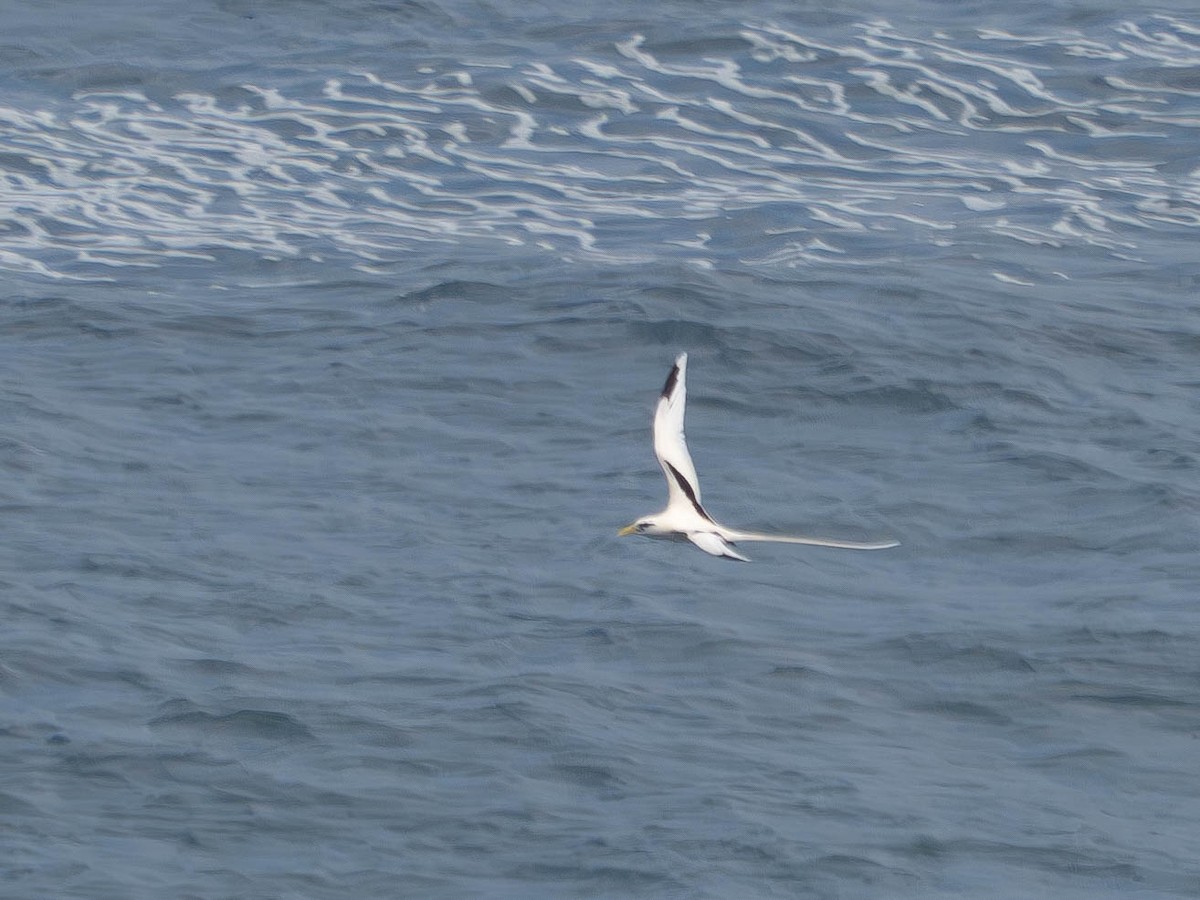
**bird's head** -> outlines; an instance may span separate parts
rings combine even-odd
[[[645,534],[653,525],[653,521],[647,518],[642,518],[626,526],[618,531],[618,536],[625,536],[637,534]]]

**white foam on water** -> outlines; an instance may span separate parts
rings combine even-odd
[[[89,279],[120,265],[147,267],[176,254],[203,260],[222,248],[279,259],[338,252],[376,264],[428,242],[484,241],[599,262],[624,262],[645,254],[647,231],[631,243],[625,224],[663,222],[662,249],[694,245],[722,253],[719,222],[731,210],[786,203],[802,214],[817,243],[892,221],[912,230],[912,239],[937,246],[938,234],[958,227],[955,208],[976,214],[971,226],[1005,240],[1076,243],[1101,250],[1132,250],[1149,232],[1166,227],[1196,227],[1200,214],[1200,183],[1161,173],[1159,148],[1197,140],[1200,92],[1167,75],[1200,59],[1195,28],[1169,17],[1151,17],[1101,30],[1021,35],[994,28],[979,30],[977,42],[939,34],[905,34],[883,21],[863,22],[840,42],[767,23],[740,28],[745,50],[684,60],[666,59],[643,34],[616,41],[608,55],[424,70],[409,81],[358,69],[324,80],[312,94],[265,83],[243,85],[243,99],[232,101],[190,90],[164,103],[134,91],[84,91],[56,110],[2,106],[0,219],[10,225],[1,267]],[[1082,56],[1102,66],[1088,96],[1062,71]],[[789,244],[740,258],[772,260],[797,253]]]

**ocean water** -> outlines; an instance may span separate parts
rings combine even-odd
[[[1023,898],[1200,896],[1200,581],[1195,564],[1200,513],[1200,18],[1193,3],[658,3],[313,2],[60,2],[0,10],[0,897],[16,898],[654,897]],[[710,558],[689,545],[616,538],[617,528],[660,506],[666,492],[648,440],[651,408],[674,354],[690,352],[688,434],[710,512],[731,525],[862,539],[897,537],[903,546],[877,554],[752,543],[749,566]]]

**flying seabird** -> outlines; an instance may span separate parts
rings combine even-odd
[[[897,540],[866,543],[807,537],[774,535],[734,530],[718,523],[703,509],[697,474],[687,446],[684,430],[687,353],[682,353],[676,359],[659,398],[654,416],[653,431],[655,453],[666,477],[668,488],[668,505],[659,513],[642,517],[618,532],[620,536],[635,534],[673,540],[688,540],[710,555],[750,562],[733,548],[733,544],[742,541],[779,542],[858,550],[877,550],[899,546]]]

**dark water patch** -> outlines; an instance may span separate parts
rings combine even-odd
[[[968,701],[933,701],[924,703],[916,704],[913,708],[918,711],[938,714],[955,720],[974,721],[983,724],[999,726],[1010,726],[1013,722],[1012,718],[987,705]]]
[[[175,661],[175,666],[183,670],[193,672],[198,675],[214,677],[231,676],[256,676],[262,674],[262,670],[238,661],[214,658],[204,658],[200,659],[180,659]]]
[[[635,321],[627,326],[631,339],[639,343],[668,348],[688,347],[696,349],[717,347],[721,342],[719,330],[701,321],[676,319],[645,322]]]
[[[0,792],[0,814],[15,816],[26,816],[41,815],[42,811],[35,805],[6,792]]]
[[[138,334],[138,329],[132,326],[133,314],[98,304],[87,304],[59,297],[45,297],[18,301],[12,305],[7,320],[7,327],[21,333],[29,340],[49,340],[82,334],[101,339],[127,337]]]
[[[622,788],[622,781],[616,774],[613,768],[579,763],[558,762],[550,770],[554,776],[581,788],[608,793],[619,792]]]
[[[1070,695],[1070,699],[1078,701],[1153,711],[1187,710],[1200,714],[1200,703],[1193,699],[1183,699],[1149,692],[1123,691],[1119,688],[1102,690],[1090,685],[1088,689],[1078,689]]]
[[[846,398],[856,403],[884,408],[893,411],[921,414],[936,413],[959,409],[958,405],[945,394],[935,389],[929,384],[918,383],[905,387],[892,386],[874,387],[850,392]]]
[[[1157,651],[1170,646],[1181,646],[1190,642],[1190,637],[1155,628],[1130,631],[1119,631],[1097,627],[1078,627],[1063,634],[1063,638],[1067,643],[1088,646],[1104,646],[1118,644],[1128,644]]]
[[[498,285],[482,282],[449,281],[406,294],[397,301],[407,304],[419,306],[445,300],[474,302],[478,303],[499,302],[508,294],[508,290]]]
[[[922,880],[918,874],[864,857],[840,854],[832,854],[817,859],[812,862],[814,874],[821,876],[829,876],[835,884],[856,883],[863,887],[888,888],[909,891],[919,889]]]
[[[128,785],[131,779],[126,771],[130,762],[129,758],[122,754],[95,752],[72,751],[57,758],[56,765],[70,778],[92,783],[119,785]]]
[[[674,890],[680,887],[680,882],[648,867],[627,867],[590,864],[581,865],[570,863],[531,862],[509,868],[503,873],[503,877],[518,884],[547,885],[559,885],[561,889],[580,892],[581,896],[597,893],[658,891],[667,889]]]
[[[192,731],[207,737],[228,737],[290,742],[315,739],[310,730],[294,718],[286,714],[267,710],[245,709],[226,714],[213,714],[197,711],[170,713],[156,717],[149,722],[151,727]]]
[[[1034,663],[1019,652],[985,644],[963,646],[935,635],[911,635],[901,638],[891,639],[883,644],[881,648],[888,652],[899,654],[918,665],[934,665],[971,670],[988,670],[1021,673],[1032,673],[1036,671]]]

